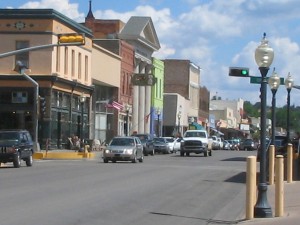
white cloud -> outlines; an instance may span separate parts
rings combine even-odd
[[[187,13],[182,14],[179,19],[185,29],[190,31],[194,33],[198,32],[204,36],[217,37],[235,36],[240,35],[239,22],[235,20],[228,15],[216,11],[207,5],[202,5],[200,6],[194,7],[192,11]]]
[[[169,57],[170,56],[174,55],[176,53],[176,49],[171,47],[166,46],[165,44],[161,44],[161,48],[158,50],[160,51],[154,52],[153,56],[159,59],[165,59]]]
[[[299,15],[300,5],[298,0],[254,0],[250,1],[244,0],[233,0],[227,1],[213,0],[209,1],[197,0],[180,0],[187,3],[191,8],[180,15],[176,16],[172,8],[163,7],[158,10],[153,6],[165,3],[165,1],[157,0],[158,1],[142,0],[139,5],[130,11],[122,12],[117,12],[113,10],[98,10],[93,5],[93,15],[99,19],[119,19],[125,22],[132,16],[151,16],[162,48],[153,55],[161,59],[170,58],[188,59],[202,68],[201,75],[201,82],[213,93],[218,92],[222,98],[235,99],[241,97],[252,102],[259,101],[259,85],[250,84],[249,78],[236,78],[228,76],[228,70],[230,66],[244,66],[250,68],[251,75],[260,76],[254,57],[254,52],[259,43],[262,33],[267,32],[270,45],[274,48],[275,58],[270,70],[276,67],[276,72],[284,78],[289,71],[293,75],[296,84],[300,84],[300,79],[298,66],[300,59],[299,32],[300,34]],[[87,12],[81,13],[77,3],[70,3],[70,0],[43,0],[39,1],[31,1],[21,6],[23,8],[52,8],[79,22],[83,22]],[[284,105],[286,101],[286,91],[284,87],[280,87],[277,96],[278,105]],[[300,91],[293,90],[291,102],[300,99]]]
[[[52,8],[62,13],[66,16],[73,19],[74,20],[80,22],[84,21],[85,16],[84,13],[79,13],[78,7],[80,6],[76,3],[69,3],[69,0],[42,0],[40,1],[30,1],[19,7],[22,8]]]

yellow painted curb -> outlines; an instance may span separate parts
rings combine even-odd
[[[36,159],[82,159],[86,158],[89,159],[93,159],[97,156],[96,155],[95,153],[83,152],[54,152],[48,151],[47,153],[45,152],[38,152],[34,153],[33,158]]]

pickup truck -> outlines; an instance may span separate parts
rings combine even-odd
[[[208,142],[209,144],[208,136],[206,130],[187,130],[184,134],[182,140],[181,139],[180,156],[184,156],[185,153],[188,157],[190,153],[194,153],[198,154],[203,153],[205,157],[213,155],[212,154],[212,150],[208,148]]]

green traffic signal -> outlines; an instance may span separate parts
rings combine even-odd
[[[229,76],[243,77],[247,77],[251,76],[249,74],[249,68],[243,67],[230,67],[229,70]]]
[[[241,69],[241,73],[243,76],[247,76],[248,75],[248,71],[243,69],[242,71]]]

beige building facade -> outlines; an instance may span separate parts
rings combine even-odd
[[[62,148],[68,144],[68,138],[72,135],[76,135],[83,139],[89,136],[90,101],[93,90],[91,85],[92,35],[89,30],[54,10],[50,9],[0,9],[0,37],[2,41],[0,48],[0,52],[4,53],[26,48],[30,48],[40,46],[45,46],[37,50],[24,52],[18,54],[0,58],[0,69],[1,103],[0,116],[1,114],[0,129],[9,128],[28,129],[33,137],[38,137],[38,141],[43,149],[47,141],[49,147]],[[18,73],[14,69],[17,62],[21,62],[26,68],[25,73],[38,83],[38,95],[46,100],[46,109],[45,114],[41,115],[38,108],[39,102],[35,102],[34,98],[37,92],[31,83]],[[65,46],[57,45],[59,35],[66,33],[81,33],[85,35],[85,44],[81,46]],[[37,123],[37,129],[34,128]]]

